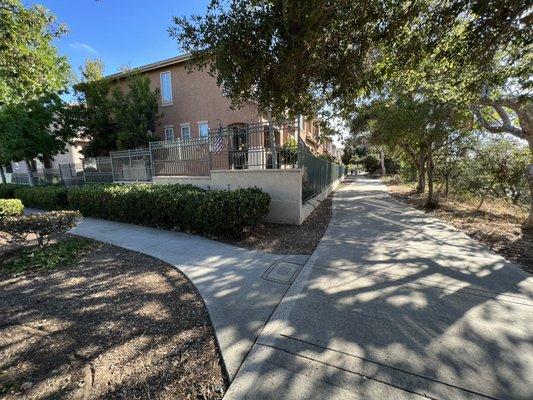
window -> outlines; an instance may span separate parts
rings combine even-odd
[[[163,104],[167,104],[172,103],[172,93],[171,76],[170,71],[167,71],[160,74],[161,96],[162,102]]]
[[[209,133],[208,121],[202,121],[200,122],[198,122],[198,128],[199,136],[200,138],[204,138],[208,137]]]
[[[165,140],[167,141],[174,140],[174,131],[173,127],[165,127],[164,132],[165,136]]]
[[[184,140],[188,140],[191,138],[190,129],[190,124],[181,124],[181,138]]]

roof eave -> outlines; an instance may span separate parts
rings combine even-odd
[[[186,54],[164,60],[152,63],[126,71],[117,73],[110,75],[106,76],[107,79],[119,79],[127,76],[136,71],[141,72],[147,72],[153,70],[162,68],[170,65],[177,64],[187,61],[191,58],[191,54]]]

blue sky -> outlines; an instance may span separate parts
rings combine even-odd
[[[39,1],[31,1],[30,4],[42,4],[56,15],[58,22],[66,24],[70,33],[55,41],[60,53],[67,56],[74,72],[78,73],[87,58],[99,58],[104,62],[106,74],[117,72],[123,66],[135,67],[174,56],[179,54],[179,49],[176,41],[169,37],[167,29],[173,25],[172,16],[188,16],[192,14],[203,14],[207,6],[208,0],[144,0],[43,0]]]

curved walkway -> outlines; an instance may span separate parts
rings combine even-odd
[[[392,199],[378,180],[359,179],[335,195],[332,221],[323,239],[273,314],[226,394],[225,399],[402,399],[406,398],[455,399],[532,399],[533,393],[533,277],[471,238],[442,222]]]
[[[127,224],[89,218],[84,218],[79,225],[70,231],[71,233],[101,241],[149,255],[160,259],[180,269],[195,285],[205,302],[214,327],[218,342],[230,381],[233,379],[247,354],[273,311],[287,290],[300,268],[307,260],[309,256],[268,254],[244,249],[196,236]]]

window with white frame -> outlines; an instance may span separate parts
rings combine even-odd
[[[173,127],[166,127],[164,128],[165,140],[167,141],[174,140],[174,131]]]
[[[171,75],[170,71],[165,71],[167,72],[162,72],[160,75],[161,97],[162,101],[163,104],[167,104],[172,103],[172,92]]]
[[[188,140],[191,138],[190,125],[190,124],[186,123],[188,124],[181,124],[181,138],[184,140]]]
[[[198,123],[198,128],[199,136],[200,138],[204,138],[208,137],[209,133],[209,129],[208,122],[206,121],[201,121],[199,122]]]

